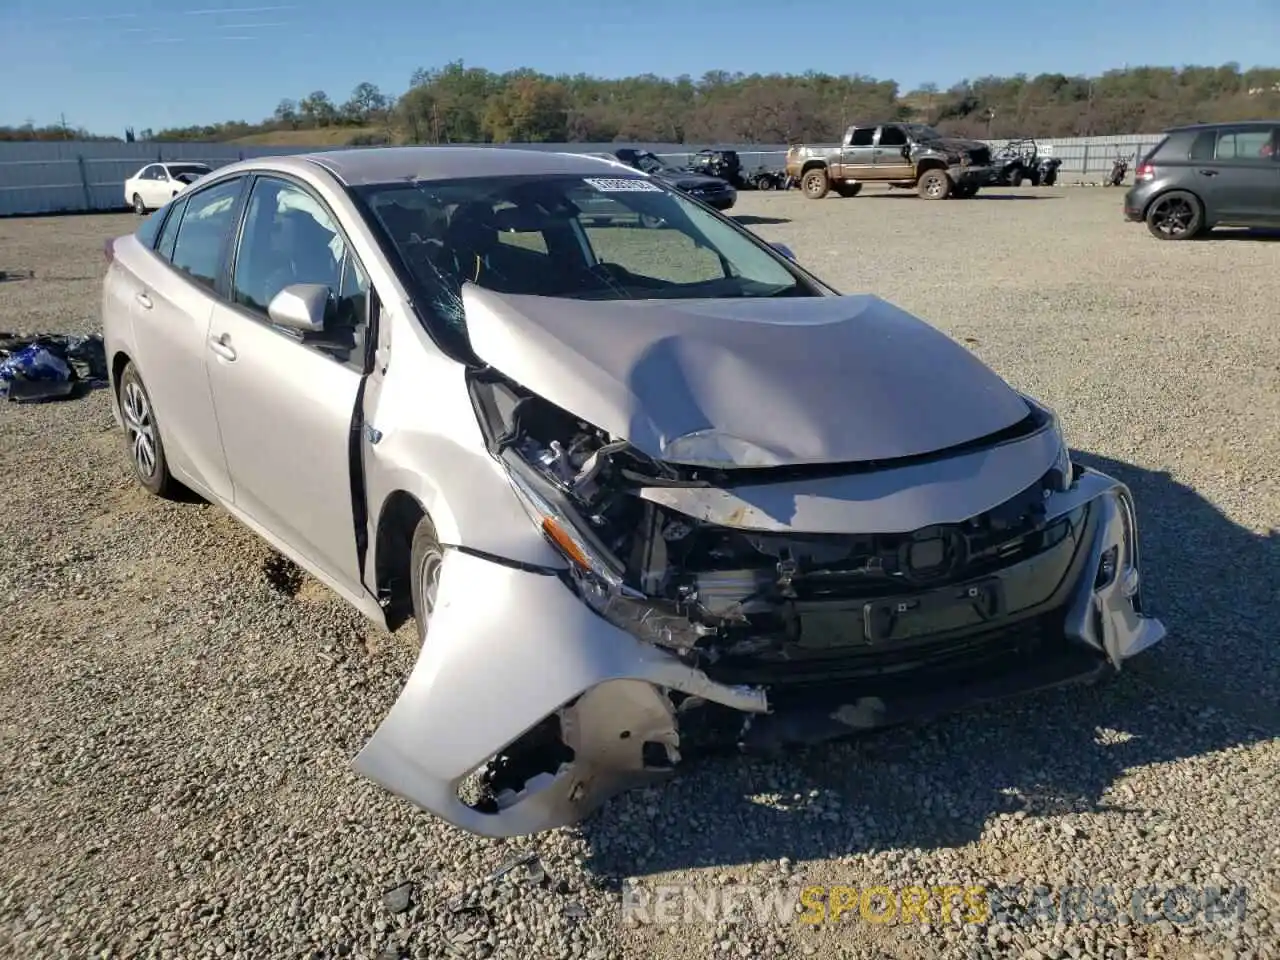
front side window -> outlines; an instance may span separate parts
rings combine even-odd
[[[468,282],[502,293],[596,300],[705,299],[828,295],[751,234],[649,178],[609,173],[599,176],[509,177],[378,185],[362,189],[363,196],[436,314],[458,333],[465,331],[460,288]]]
[[[171,258],[172,265],[201,285],[214,289],[221,266],[224,245],[233,227],[237,200],[242,186],[239,178],[217,184],[188,198],[179,224]]]
[[[905,146],[907,143],[907,138],[902,128],[894,126],[886,126],[881,129],[879,142],[880,146]]]
[[[296,284],[320,284],[329,288],[331,294],[324,332],[308,340],[330,353],[344,351],[339,359],[348,359],[366,325],[370,287],[368,276],[325,206],[305,189],[291,182],[261,176],[251,190],[232,279],[232,300],[267,320],[270,301],[286,287]]]

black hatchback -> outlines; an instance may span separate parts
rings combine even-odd
[[[1128,221],[1145,222],[1153,235],[1161,239],[1189,239],[1217,226],[1280,227],[1280,120],[1190,125],[1169,130],[1159,144],[1142,159],[1135,171],[1135,184],[1124,197],[1124,215]]]

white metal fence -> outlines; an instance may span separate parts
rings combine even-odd
[[[327,148],[242,146],[216,143],[118,143],[54,142],[0,142],[0,216],[69,212],[107,211],[126,208],[123,181],[147,163],[158,161],[202,161],[216,167],[250,157],[296,154]],[[1051,139],[1039,141],[1041,148],[1064,160],[1059,176],[1069,180],[1072,174],[1086,175],[1106,172],[1117,153],[1142,155],[1159,141],[1160,134],[1085,138]],[[683,145],[661,144],[575,143],[571,144],[510,144],[497,146],[575,152],[610,152],[624,145],[648,150],[676,163],[684,163],[692,153],[709,146],[737,149],[745,171],[761,167],[782,168],[786,145]],[[991,146],[998,148],[1004,141],[992,141]]]

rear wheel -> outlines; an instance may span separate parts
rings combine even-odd
[[[762,191],[769,190],[773,190],[775,185],[772,177],[766,175],[762,175],[755,178],[754,183],[755,188]]]
[[[809,171],[803,175],[801,184],[805,196],[810,199],[823,199],[830,190],[830,184],[826,169],[817,168]]]
[[[973,197],[978,191],[978,186],[971,184],[966,184],[962,185],[957,185],[952,192],[952,197],[959,199],[965,199]]]
[[[134,364],[130,361],[121,373],[118,398],[125,429],[131,465],[136,479],[149,493],[169,500],[177,493],[179,485],[169,472],[154,408],[148,393]]]
[[[1023,179],[1023,171],[1021,167],[1016,167],[1009,173],[1008,177],[1009,185],[1016,188],[1021,186]]]
[[[410,561],[412,603],[420,645],[426,642],[431,617],[436,604],[444,556],[433,525],[428,517],[424,516],[418,523],[413,536]]]
[[[1149,230],[1155,237],[1165,240],[1178,240],[1189,239],[1200,233],[1203,227],[1203,207],[1194,195],[1184,191],[1172,191],[1159,197],[1150,205],[1145,219]]]
[[[135,193],[132,198],[132,203],[134,211],[138,216],[144,216],[147,212],[146,207],[140,195]]]
[[[861,191],[863,183],[854,183],[852,184],[839,184],[834,187],[835,192],[842,198],[851,198],[857,196]]]
[[[917,193],[924,199],[936,200],[945,199],[952,193],[952,183],[949,176],[944,170],[932,169],[924,172],[919,178],[917,185]]]

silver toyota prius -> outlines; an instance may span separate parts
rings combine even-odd
[[[670,773],[692,741],[773,750],[933,716],[980,701],[1103,676],[1164,637],[1165,627],[1143,611],[1134,502],[1123,483],[1073,462],[1056,417],[935,328],[871,294],[842,295],[732,220],[641,172],[601,158],[508,148],[416,147],[340,151],[247,161],[217,169],[108,247],[102,314],[116,413],[138,483],[160,497],[185,487],[222,506],[376,622],[392,629],[414,617],[421,646],[415,669],[353,766],[369,779],[463,829],[497,837],[533,833],[581,820],[612,794]]]

